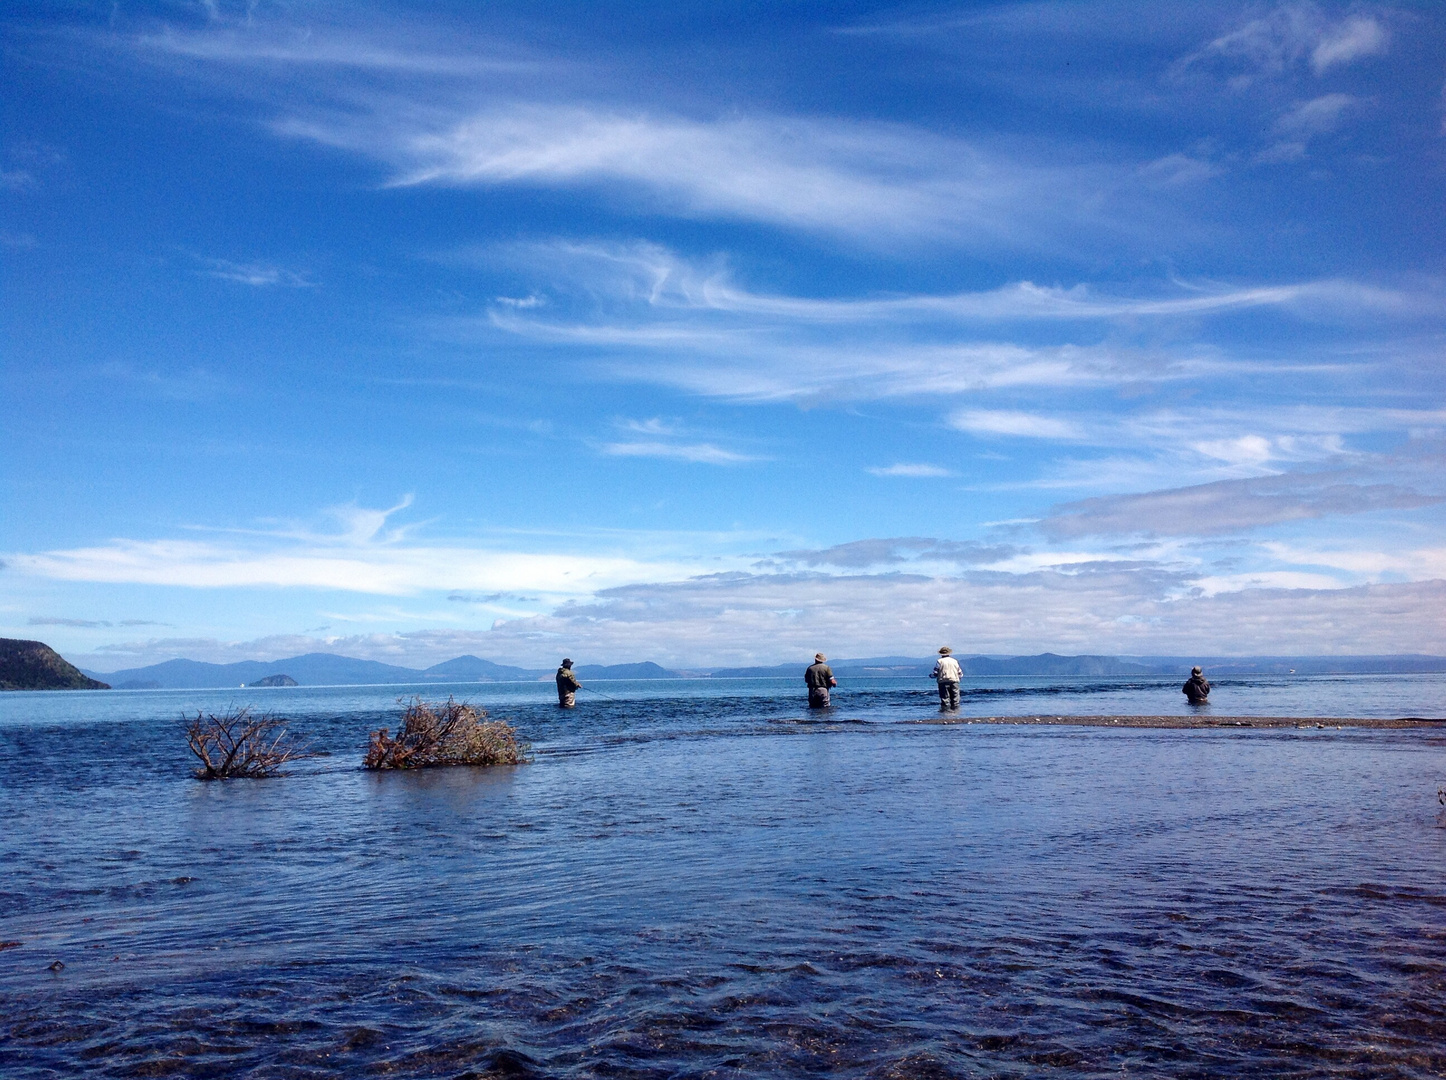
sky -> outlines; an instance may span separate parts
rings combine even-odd
[[[608,3],[118,3],[8,3],[0,17],[0,636],[42,639],[91,670],[112,671],[182,656],[219,662],[327,651],[422,667],[464,653],[530,666],[651,660],[683,667],[845,656],[1044,652],[1182,655],[1446,653],[1446,7],[1433,3]]]

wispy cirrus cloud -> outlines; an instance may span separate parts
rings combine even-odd
[[[1095,535],[1144,535],[1207,536],[1236,533],[1276,524],[1385,510],[1415,509],[1441,503],[1446,499],[1392,484],[1365,484],[1348,481],[1339,473],[1289,474],[1232,480],[1150,492],[1097,497],[1058,506],[1039,525],[1052,540]]]
[[[764,460],[758,456],[720,447],[716,443],[690,439],[682,425],[656,418],[645,420],[623,420],[618,425],[630,438],[618,441],[603,442],[599,446],[600,452],[613,457],[655,458],[714,465],[739,465]]]
[[[867,473],[880,477],[919,478],[923,479],[952,477],[957,474],[953,471],[940,466],[924,463],[897,463],[887,466],[865,468]]]
[[[1054,247],[1061,231],[1096,230],[1128,236],[1136,226],[1114,203],[1145,200],[1131,171],[1108,163],[1065,165],[1023,158],[905,125],[793,115],[700,118],[659,111],[521,101],[481,111],[438,116],[438,110],[379,109],[371,114],[295,115],[276,122],[276,132],[379,158],[395,169],[390,185],[472,187],[524,186],[591,189],[606,197],[628,199],[659,215],[748,221],[872,243],[952,243]]]
[[[1261,285],[1185,281],[1177,278],[1129,293],[1082,283],[1066,286],[1020,281],[987,290],[938,294],[911,294],[822,299],[760,292],[738,283],[725,259],[690,258],[655,243],[640,241],[622,244],[569,240],[508,245],[441,256],[451,262],[498,261],[513,264],[564,293],[576,289],[619,305],[642,306],[659,313],[694,312],[779,319],[818,325],[875,323],[920,324],[938,321],[972,324],[1023,322],[1094,322],[1205,317],[1273,307],[1301,317],[1384,315],[1405,318],[1446,314],[1446,298],[1437,291],[1395,289],[1339,278]],[[544,302],[540,291],[524,302],[500,297],[508,307],[535,307]]]
[[[1132,244],[1163,235],[1150,224],[1175,219],[1174,236],[1186,227],[1138,166],[1081,146],[1066,156],[1049,147],[941,132],[914,124],[754,107],[699,109],[697,94],[686,108],[676,93],[650,92],[633,71],[605,72],[607,65],[544,56],[522,44],[482,38],[459,39],[378,16],[370,25],[293,25],[263,17],[194,28],[154,26],[126,40],[135,57],[266,104],[269,129],[285,137],[310,140],[381,164],[392,186],[547,188],[589,193],[601,204],[668,216],[761,224],[882,248],[930,246],[1021,247],[1067,256],[1082,235],[1108,236]]]
[[[1311,140],[1337,130],[1341,125],[1344,115],[1361,104],[1357,98],[1343,93],[1330,93],[1297,103],[1285,111],[1277,119],[1273,130],[1280,140],[1258,154],[1257,160],[1265,162],[1277,162],[1293,160],[1304,157]]]
[[[608,583],[661,574],[689,572],[686,563],[651,562],[619,556],[554,554],[442,545],[396,545],[359,548],[355,546],[279,545],[255,546],[184,540],[117,540],[102,545],[6,555],[11,571],[51,580],[213,589],[274,587],[314,589],[399,596],[461,588],[486,591],[538,591],[553,597],[591,591]]]
[[[430,542],[416,535],[420,525],[388,525],[391,517],[412,504],[410,495],[392,508],[376,509],[350,504],[328,508],[322,515],[332,526],[322,530],[295,523],[271,523],[263,528],[202,530],[214,539],[123,539],[82,547],[5,555],[10,573],[58,581],[165,586],[182,589],[301,589],[400,597],[434,592],[459,596],[532,593],[553,603],[628,581],[687,576],[720,565],[746,565],[746,557],[732,553],[743,541],[738,537],[632,533],[614,535],[505,537],[487,542]]]
[[[1217,65],[1231,73],[1236,85],[1247,85],[1252,79],[1282,75],[1293,68],[1307,66],[1317,75],[1362,58],[1384,54],[1389,48],[1389,32],[1379,17],[1367,14],[1353,14],[1341,19],[1330,19],[1319,4],[1303,2],[1277,4],[1271,12],[1249,20],[1177,61],[1176,71]]]
[[[152,620],[130,619],[117,621],[99,620],[90,620],[60,617],[38,616],[27,619],[27,626],[48,626],[91,629],[120,627],[125,628],[147,626],[167,626],[171,624]]]
[[[1299,103],[1276,121],[1276,130],[1286,135],[1304,138],[1333,131],[1339,126],[1343,112],[1358,103],[1356,98],[1344,93],[1330,93]]]
[[[877,567],[895,568],[905,564],[913,564],[917,567],[933,563],[969,566],[996,564],[1020,555],[1020,549],[1012,545],[983,543],[972,541],[963,542],[924,537],[897,537],[853,541],[825,548],[784,551],[776,553],[776,559],[811,567],[826,566],[854,569]]]
[[[667,442],[658,441],[627,441],[601,444],[602,452],[611,456],[656,458],[717,465],[737,465],[758,461],[757,457],[725,449],[711,443]]]
[[[1079,425],[1071,421],[1014,410],[961,410],[950,415],[949,424],[956,429],[980,436],[999,436],[1057,440],[1078,440],[1084,435]]]
[[[202,259],[205,269],[200,272],[205,276],[259,288],[271,287],[304,288],[316,287],[317,283],[295,272],[273,264],[258,262],[239,263],[221,259]]]
[[[465,48],[415,23],[380,25],[375,20],[368,26],[318,25],[301,26],[249,17],[243,20],[213,19],[205,29],[185,28],[170,24],[154,26],[135,35],[132,45],[138,52],[159,58],[280,70],[311,69],[411,77],[441,77],[451,79],[472,79],[556,70],[559,65],[531,55],[519,42],[468,41]]]
[[[549,302],[531,310],[495,305],[481,318],[451,319],[437,330],[466,341],[494,331],[542,344],[590,352],[617,374],[739,400],[815,400],[955,394],[1014,386],[1061,387],[1178,380],[1240,366],[1200,340],[1199,321],[1253,312],[1292,323],[1317,321],[1379,330],[1382,318],[1405,325],[1440,318],[1446,303],[1429,288],[1404,291],[1337,279],[1258,287],[1176,282],[1132,295],[1084,286],[1048,287],[1022,282],[983,292],[821,299],[765,293],[740,285],[722,259],[686,259],[658,245],[557,242],[453,254],[450,258],[510,261]],[[1162,349],[1159,338],[1175,327],[1189,328],[1190,341]],[[1148,346],[1129,340],[1146,319],[1151,322]]]
[[[1362,57],[1381,55],[1388,51],[1389,35],[1385,27],[1375,17],[1356,15],[1326,29],[1315,43],[1311,51],[1311,66],[1318,75],[1334,66],[1348,64]]]

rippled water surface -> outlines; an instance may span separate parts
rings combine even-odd
[[[1446,1073],[1446,843],[1435,792],[1446,782],[1446,731],[1325,729],[1166,730],[905,723],[932,715],[930,684],[882,679],[847,687],[827,720],[807,717],[792,683],[604,683],[572,713],[559,713],[537,685],[445,687],[511,718],[534,746],[531,765],[378,775],[357,768],[369,728],[395,723],[397,687],[3,695],[0,707],[0,937],[0,979],[0,1071],[6,1076],[1003,1076],[1440,1076]],[[276,709],[325,752],[278,780],[203,784],[190,779],[178,714],[234,704]],[[1446,716],[1446,679],[1420,676],[1218,682],[1216,713]],[[1184,712],[1176,682],[978,681],[965,687],[973,715]]]

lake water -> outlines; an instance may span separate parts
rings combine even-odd
[[[828,718],[809,717],[793,681],[603,683],[570,714],[556,710],[546,684],[439,686],[512,719],[534,748],[531,765],[375,775],[358,769],[368,729],[396,725],[398,687],[0,695],[0,940],[20,944],[0,950],[0,1073],[6,1076],[533,1076],[600,1077],[1294,1076],[1437,1077],[1446,1073],[1446,836],[1436,791],[1446,783],[1446,732],[1428,729],[1130,729],[909,723],[937,715],[928,681],[872,680],[846,685]],[[323,752],[278,780],[196,783],[176,720],[183,711],[245,704],[282,713]],[[1446,716],[1446,677],[1357,677],[1218,681],[1215,714]],[[1187,713],[1176,680],[1014,680],[969,680],[963,710],[974,715]]]

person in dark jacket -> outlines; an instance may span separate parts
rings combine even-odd
[[[576,703],[576,692],[581,689],[581,685],[572,670],[572,660],[564,658],[556,674],[559,708],[574,708]]]
[[[1196,665],[1192,670],[1191,677],[1185,683],[1182,689],[1191,705],[1202,705],[1208,703],[1208,697],[1211,688],[1209,682],[1202,676],[1202,669]]]
[[[805,670],[805,679],[808,689],[809,707],[815,710],[830,707],[830,688],[836,687],[837,683],[830,668],[826,662],[826,657],[821,653],[815,653],[815,663]]]

